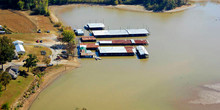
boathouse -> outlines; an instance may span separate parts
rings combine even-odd
[[[105,27],[106,26],[102,23],[89,23],[83,27],[86,29],[91,30],[103,30]]]
[[[149,44],[148,40],[138,40],[130,39],[128,40],[101,40],[98,42],[100,46],[101,45],[148,45]]]
[[[125,30],[101,30],[97,31],[92,31],[92,34],[96,37],[124,37],[129,36],[128,32]]]
[[[125,47],[121,46],[123,47],[98,47],[98,50],[99,56],[134,56],[135,54],[135,48],[133,47]]]
[[[80,43],[80,47],[84,47],[89,50],[94,50],[98,49],[99,45],[98,43]]]
[[[123,30],[98,30],[92,31],[93,36],[98,37],[104,37],[102,38],[109,37],[122,37],[137,36],[145,36],[149,35],[149,32],[145,29],[127,29]]]
[[[148,52],[144,46],[137,46],[136,48],[137,54],[139,58],[145,58],[149,57],[149,53]]]
[[[82,42],[95,42],[96,40],[97,39],[93,36],[82,36],[81,39]]]
[[[74,29],[75,34],[78,36],[83,36],[84,34],[83,30],[81,29]]]
[[[145,36],[149,35],[149,34],[148,30],[144,29],[126,29],[126,30],[130,36]]]
[[[79,50],[79,54],[81,58],[93,58],[95,54],[96,53],[94,53],[89,50],[87,50],[85,46],[81,45],[78,50]]]

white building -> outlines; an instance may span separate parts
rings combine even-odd
[[[23,41],[22,41],[16,40],[18,41],[14,41],[13,43],[15,46],[15,47],[17,54],[21,55],[25,54],[25,50],[23,46]]]
[[[0,30],[4,29],[3,28],[1,24],[0,26]]]

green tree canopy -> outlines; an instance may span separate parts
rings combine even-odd
[[[5,36],[1,37],[0,38],[0,63],[2,66],[2,70],[3,68],[3,64],[7,63],[5,62],[10,62],[13,58],[15,54],[14,51],[15,47],[13,43],[12,44],[12,40]]]
[[[9,104],[7,103],[6,103],[2,105],[1,109],[4,110],[9,110],[10,108]]]
[[[28,68],[28,72],[29,72],[29,68],[34,67],[38,66],[37,65],[37,61],[38,62],[40,61],[38,60],[36,55],[29,54],[27,59],[26,60],[24,65],[23,66],[23,67],[27,67]]]
[[[7,86],[10,82],[11,80],[12,79],[10,74],[8,72],[4,72],[0,74],[0,82],[4,87],[5,85],[5,91]]]
[[[65,42],[69,43],[70,42],[74,42],[75,38],[76,37],[74,32],[73,31],[68,29],[69,30],[65,30],[64,28],[62,35],[63,35],[63,37],[62,41]]]

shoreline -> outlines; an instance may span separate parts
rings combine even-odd
[[[57,69],[54,69],[54,68],[47,73],[46,74],[43,78],[44,81],[42,82],[40,86],[36,91],[34,94],[30,95],[30,97],[26,99],[25,100],[23,104],[23,107],[19,108],[21,110],[26,110],[30,109],[30,108],[41,92],[45,90],[46,88],[63,75],[67,73],[72,71],[80,66],[79,62],[78,61],[74,62],[76,64],[74,65],[63,65]],[[14,107],[15,105],[17,103],[14,103]]]
[[[58,15],[66,10],[79,7],[86,7],[95,6],[107,8],[114,9],[118,9],[128,11],[140,12],[151,13],[170,13],[183,11],[188,9],[196,7],[196,4],[190,4],[181,6],[171,10],[160,12],[156,12],[150,11],[145,9],[144,6],[138,5],[115,5],[117,6],[110,5],[106,5],[90,4],[69,4],[65,5],[57,5],[49,6],[49,8],[51,12],[52,18],[50,18],[54,21],[61,21],[61,20]]]

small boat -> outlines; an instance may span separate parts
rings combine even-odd
[[[95,57],[95,60],[101,60],[101,58],[99,57]]]

